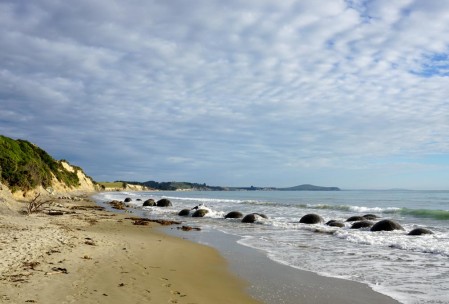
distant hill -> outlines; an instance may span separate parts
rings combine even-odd
[[[194,183],[186,182],[163,182],[149,181],[145,182],[127,181],[116,181],[116,183],[130,184],[139,185],[146,187],[150,189],[166,191],[340,191],[340,188],[336,187],[323,187],[306,184],[293,187],[284,188],[266,187],[257,187],[253,186],[247,187],[234,187],[212,186],[205,184]]]
[[[277,190],[284,191],[340,191],[341,189],[337,187],[327,187],[317,186],[308,184],[304,184],[302,185],[295,186],[293,187],[281,188],[277,188]]]
[[[223,187],[215,186],[211,186],[204,184],[185,182],[175,182],[177,181],[169,182],[164,182],[148,181],[144,182],[128,181],[116,181],[119,182],[129,184],[145,186],[145,187],[156,190],[175,191],[224,191],[229,189]]]

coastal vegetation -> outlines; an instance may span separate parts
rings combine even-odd
[[[75,166],[73,172],[64,168],[61,161],[57,161],[46,152],[37,146],[25,140],[20,139],[16,140],[0,135],[0,176],[1,182],[9,187],[12,192],[20,190],[27,191],[35,188],[39,186],[46,188],[52,186],[52,179],[55,178],[60,182],[70,187],[75,187],[79,185],[79,179],[76,171],[81,169]]]

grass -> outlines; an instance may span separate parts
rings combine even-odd
[[[79,180],[77,173],[78,168],[75,168],[75,172],[70,172],[65,169],[60,162],[55,160],[46,152],[37,146],[25,140],[16,140],[0,135],[0,180],[4,183],[14,192],[18,190],[28,191],[41,185],[46,188],[51,186],[53,175],[59,181],[70,187],[75,187],[79,185]]]

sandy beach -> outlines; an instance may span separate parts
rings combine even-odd
[[[245,292],[245,283],[229,272],[226,261],[214,249],[178,238],[169,236],[158,231],[159,224],[134,225],[129,214],[116,214],[96,209],[94,203],[85,196],[76,200],[70,199],[54,199],[52,206],[45,208],[44,212],[28,215],[20,215],[14,212],[0,213],[0,303],[7,303],[258,303]],[[61,211],[63,215],[47,215],[50,209],[54,211]]]
[[[311,303],[316,304],[337,303],[392,304],[399,303],[389,297],[375,292],[364,284],[332,278],[328,278],[282,265],[267,258],[263,253],[237,244],[234,238],[221,234],[193,231],[185,232],[179,229],[181,225],[162,226],[156,222],[138,220],[133,213],[125,212],[120,214],[103,210],[87,194],[77,196],[55,199],[40,212],[27,215],[21,214],[17,211],[26,209],[27,204],[3,201],[0,210],[0,303],[183,303],[188,304],[199,303]]]

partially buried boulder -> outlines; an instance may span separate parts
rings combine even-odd
[[[326,225],[333,227],[338,227],[342,228],[346,226],[345,225],[343,222],[335,220],[331,220],[327,222],[326,221]]]
[[[204,217],[209,211],[205,209],[200,209],[196,210],[193,214],[192,217]]]
[[[131,202],[132,200],[132,199],[128,197],[126,198],[125,198],[124,202]]]
[[[349,217],[346,221],[346,222],[350,222],[361,221],[365,220],[365,218],[361,216],[353,216]]]
[[[150,206],[156,206],[156,201],[155,203],[154,199],[149,199],[145,201],[144,200],[143,207]]]
[[[184,209],[182,210],[177,214],[180,216],[189,216],[190,212],[190,210],[188,209]]]
[[[232,211],[230,212],[224,216],[226,217],[224,218],[242,218],[243,216],[244,215],[240,212],[236,211]]]
[[[420,235],[433,234],[433,232],[432,231],[425,228],[418,228],[414,229],[408,233],[408,235],[415,236]]]
[[[350,228],[351,229],[358,229],[371,227],[373,226],[373,222],[365,220],[362,221],[354,222]]]
[[[316,214],[307,214],[301,218],[299,222],[301,223],[308,224],[316,224],[324,222],[323,218],[320,216]]]
[[[256,222],[259,218],[263,218],[267,219],[267,216],[264,214],[254,213],[252,213],[247,215],[242,219],[242,223],[252,223]]]
[[[375,220],[379,217],[373,214],[366,214],[362,216],[364,217],[363,218],[367,220]]]
[[[382,220],[373,225],[370,230],[375,232],[376,231],[387,231],[400,230],[404,230],[404,228],[398,223],[392,220],[385,219],[387,220]]]
[[[167,207],[172,206],[172,204],[170,200],[163,198],[165,199],[161,199],[156,203],[157,207]]]

